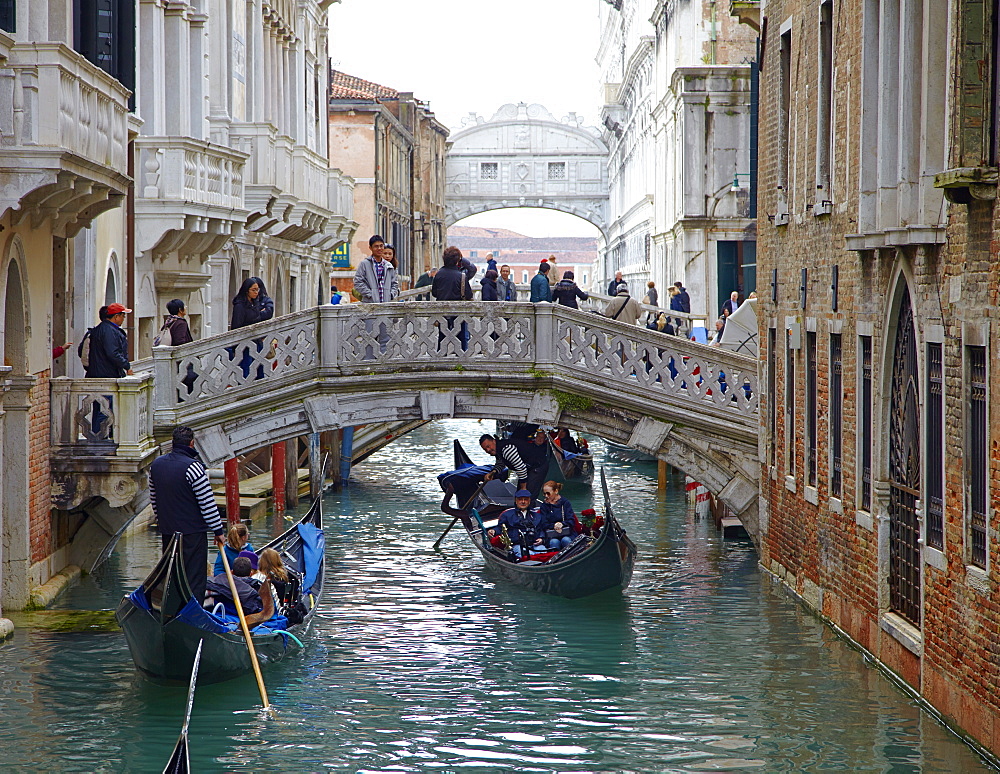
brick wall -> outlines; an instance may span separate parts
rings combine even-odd
[[[30,392],[29,429],[28,449],[29,467],[28,497],[29,501],[29,523],[31,562],[35,563],[44,559],[58,547],[53,544],[52,529],[49,454],[50,446],[50,406],[49,387],[50,371],[46,370],[35,375],[38,380]]]
[[[990,452],[989,489],[991,514],[1000,513],[1000,386],[996,377],[1000,339],[996,308],[1000,296],[1000,205],[981,201],[947,205],[946,242],[864,250],[847,249],[847,235],[859,233],[861,135],[862,0],[835,2],[832,212],[817,217],[808,206],[815,202],[819,0],[768,0],[766,11],[769,21],[760,93],[758,275],[761,364],[767,364],[767,326],[776,326],[776,438],[769,439],[766,412],[762,412],[765,452],[761,482],[770,522],[761,547],[762,560],[825,615],[928,699],[949,721],[986,748],[1000,754],[1000,545],[997,516],[990,515],[987,574],[970,571],[965,457],[968,433],[963,328],[988,326]],[[938,553],[923,547],[921,623],[913,642],[887,632],[894,617],[889,609],[886,496],[889,447],[889,379],[892,374],[896,301],[900,272],[912,297],[918,352],[918,388],[922,405],[926,390],[925,349],[929,325],[942,326],[945,388],[945,551]],[[873,508],[860,512],[859,422],[859,332],[873,337]],[[778,211],[780,29],[791,19],[791,116],[788,185],[789,224],[776,226],[770,217]],[[843,410],[842,497],[830,496],[829,418],[829,333],[839,328],[842,336]],[[815,320],[818,374],[817,487],[807,495],[804,476],[805,334],[807,319]],[[800,318],[804,348],[796,354],[794,373],[785,373],[785,316]],[[794,465],[789,464],[785,433],[785,385],[795,379]],[[832,310],[832,266],[839,266],[838,310]],[[807,304],[801,308],[799,286],[802,267],[808,268]],[[778,302],[770,302],[771,269],[778,269]],[[771,443],[776,447],[776,466],[769,466]]]

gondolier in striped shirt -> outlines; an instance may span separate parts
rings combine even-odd
[[[486,453],[496,457],[498,464],[507,467],[517,477],[517,489],[526,489],[528,471],[527,467],[515,445],[508,439],[498,439],[494,436],[489,434],[483,434],[479,441],[480,445]]]
[[[184,426],[178,426],[173,430],[171,452],[156,459],[152,464],[149,477],[150,499],[161,537],[163,550],[166,549],[173,535],[178,532],[183,535],[183,559],[186,575],[194,598],[200,602],[204,597],[207,578],[208,549],[205,537],[206,530],[214,533],[216,545],[222,550],[225,530],[210,484],[206,469],[194,445],[194,430]]]

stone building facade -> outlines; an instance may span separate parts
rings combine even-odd
[[[0,5],[0,297],[3,301],[3,353],[7,371],[0,418],[0,610],[29,605],[31,590],[80,557],[144,505],[143,468],[156,453],[148,439],[134,444],[138,424],[147,418],[152,379],[146,361],[167,300],[177,297],[186,302],[195,337],[227,330],[232,296],[246,275],[264,277],[281,313],[328,301],[331,249],[353,236],[353,181],[327,164],[324,95],[327,87],[327,0],[217,2],[213,0],[47,3],[10,0]],[[54,347],[80,338],[98,319],[98,308],[116,300],[135,310],[126,323],[136,375],[106,387],[113,423],[93,430],[82,366],[74,350],[57,356]],[[72,448],[95,441],[81,456]]]
[[[715,316],[733,289],[745,296],[755,289],[755,236],[750,149],[751,61],[754,56],[754,36],[732,19],[715,12],[713,4],[649,0],[627,0],[600,5],[602,35],[598,55],[602,81],[604,139],[608,146],[609,216],[608,243],[599,274],[609,281],[617,270],[634,283],[652,279],[661,289],[680,279],[688,287],[694,313]]]
[[[395,247],[401,279],[412,283],[426,267],[439,259],[444,246],[445,146],[449,130],[434,117],[427,104],[416,99],[412,92],[401,92],[333,69],[329,88],[329,153],[331,163],[340,166],[355,178],[354,209],[359,225],[357,241],[350,246],[349,261],[353,267],[368,253],[368,237],[377,233]],[[344,271],[341,285],[349,284],[354,271]]]
[[[986,750],[1000,753],[1000,659],[998,654],[1000,555],[996,516],[1000,495],[998,388],[991,369],[1000,340],[996,311],[1000,284],[1000,214],[997,198],[998,70],[997,2],[901,3],[897,0],[771,0],[733,3],[733,11],[757,31],[764,30],[760,67],[758,288],[763,391],[761,411],[761,562],[941,714],[948,723]]]

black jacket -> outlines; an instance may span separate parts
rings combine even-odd
[[[177,532],[184,534],[194,534],[212,531],[221,537],[225,532],[205,468],[198,453],[193,447],[174,444],[171,452],[156,459],[152,464],[149,475],[150,499],[161,535],[171,535]]]
[[[241,297],[234,299],[230,329],[234,330],[262,321],[271,319],[274,315],[274,307],[273,300],[268,296],[259,295],[253,302]]]
[[[481,297],[481,301],[498,301],[498,292],[496,278],[490,278],[484,277],[481,283],[482,288]]]
[[[586,300],[590,297],[588,294],[580,289],[573,280],[562,279],[552,289],[553,302],[572,308],[578,309],[577,299]]]
[[[117,325],[109,320],[104,320],[90,332],[89,364],[86,370],[86,376],[92,378],[120,378],[126,376],[126,371],[130,369],[130,363],[127,356],[127,337],[125,332]]]
[[[440,301],[471,300],[473,296],[467,273],[458,267],[450,267],[446,266],[439,269],[433,281],[432,292],[434,299]]]

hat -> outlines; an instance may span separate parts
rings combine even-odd
[[[119,303],[111,303],[107,308],[108,316],[113,316],[120,313],[131,313],[133,309],[130,309]]]
[[[250,561],[252,569],[256,570],[258,569],[259,559],[257,554],[252,551],[244,550],[238,554],[237,558],[241,557],[245,557]]]
[[[523,497],[532,498],[533,496],[531,492],[525,489],[520,489],[515,492],[515,498],[521,498]]]

